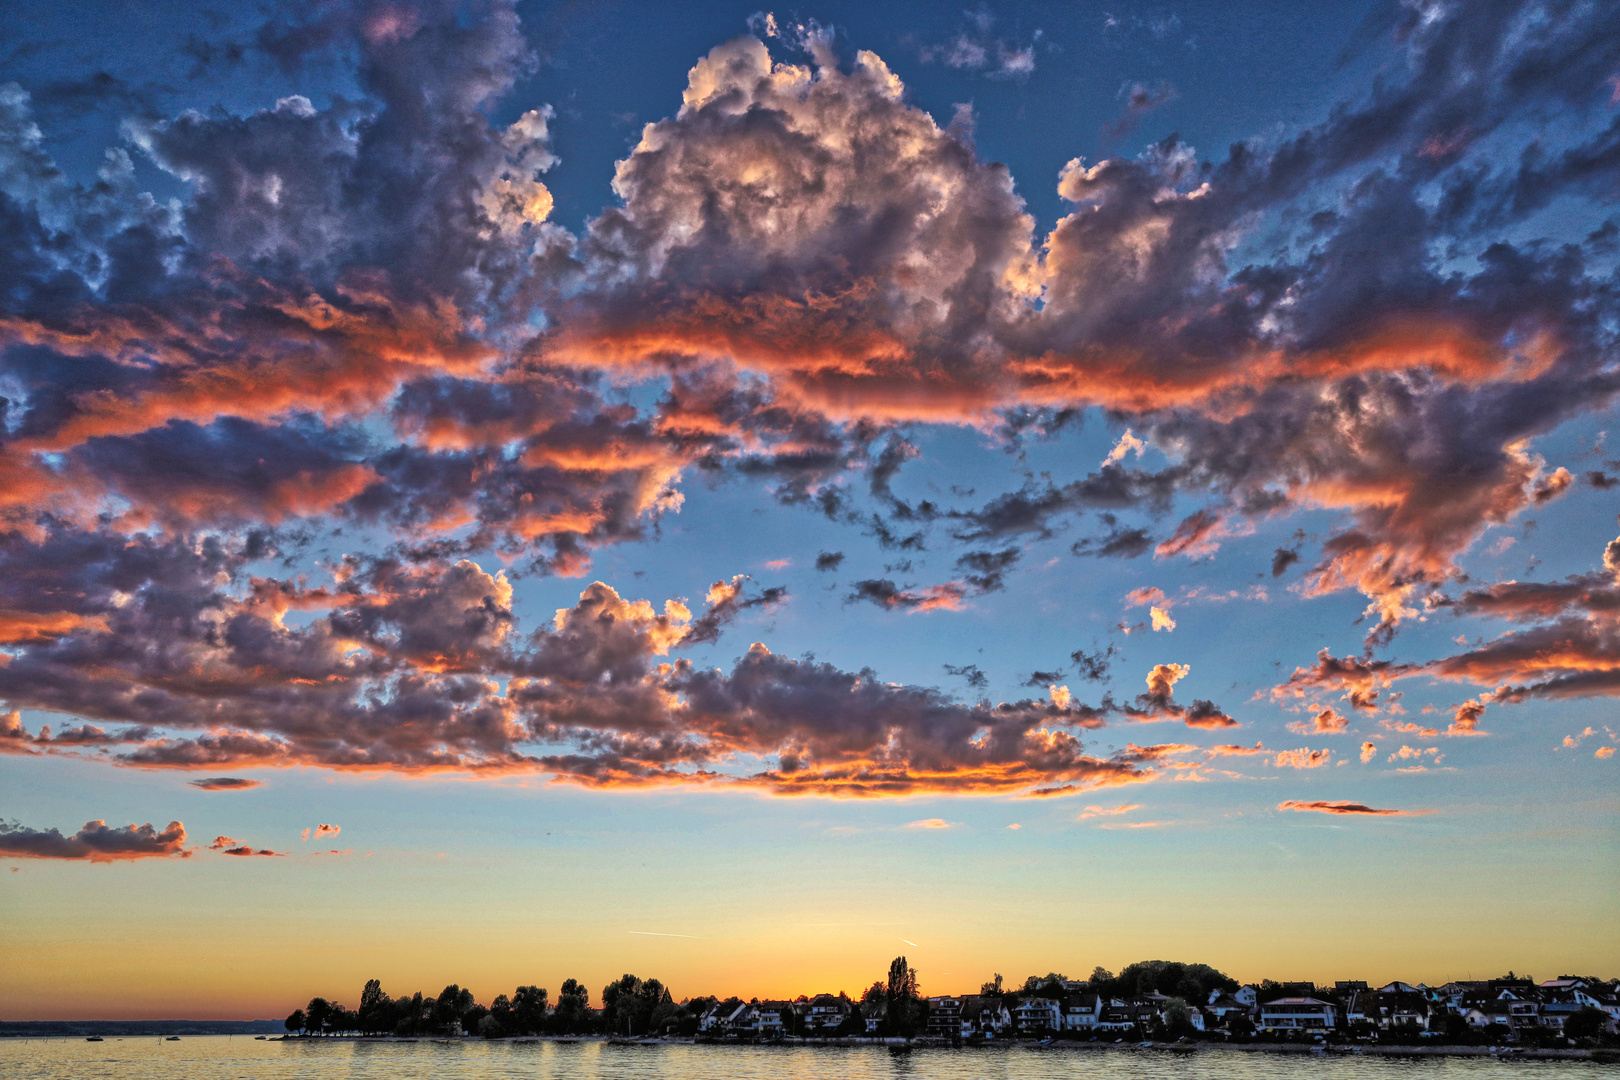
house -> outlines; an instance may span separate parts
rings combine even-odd
[[[1231,1016],[1235,1015],[1248,1016],[1251,1012],[1251,1006],[1244,1003],[1232,995],[1217,993],[1212,995],[1209,1003],[1205,1006],[1205,1010],[1219,1023],[1224,1025]]]
[[[854,1003],[846,996],[842,994],[836,996],[822,992],[810,1000],[804,1011],[804,1023],[807,1033],[824,1034],[838,1029],[845,1021],[854,1007]]]
[[[1337,1010],[1332,1004],[1312,997],[1285,997],[1260,1005],[1259,1029],[1271,1031],[1288,1031],[1304,1029],[1325,1030],[1336,1026]]]
[[[1541,1025],[1561,1032],[1568,1017],[1586,1005],[1586,1004],[1572,987],[1567,989],[1543,990],[1538,1018]]]
[[[861,1011],[865,1024],[866,1035],[875,1035],[886,1016],[886,1002],[880,999],[861,1004]]]
[[[1471,1027],[1482,1028],[1495,1024],[1506,1027],[1516,1035],[1522,1030],[1541,1026],[1539,1002],[1522,998],[1510,991],[1503,990],[1492,996],[1467,1000],[1463,1016]]]
[[[1159,1019],[1159,1010],[1157,1006],[1145,1003],[1133,1003],[1125,1004],[1111,1003],[1103,1007],[1095,1027],[1100,1032],[1125,1033],[1135,1028],[1147,1029]]]
[[[721,1033],[727,1029],[727,1021],[744,1006],[728,1006],[723,1002],[719,1002],[704,1012],[699,1022],[699,1030],[705,1033],[716,1034]]]
[[[994,996],[975,996],[963,997],[960,1017],[962,1038],[993,1038],[1007,1033],[1013,1027],[1013,1017],[1001,998]]]
[[[1353,993],[1345,1009],[1346,1022],[1351,1025],[1368,1024],[1383,1030],[1398,1028],[1427,1028],[1431,1011],[1428,993],[1404,983],[1392,983],[1377,990],[1357,991]]]
[[[757,1036],[767,1038],[780,1038],[786,1030],[783,1013],[793,1011],[793,1001],[759,1001],[751,1004],[755,1012],[754,1031]]]
[[[1013,1012],[1015,1028],[1021,1033],[1031,1034],[1046,1031],[1056,1031],[1062,1028],[1062,1015],[1060,1003],[1050,998],[1032,997],[1021,1002]]]
[[[930,1036],[955,1039],[962,1037],[962,1007],[963,1001],[960,997],[938,996],[926,999],[927,1009],[926,1034]]]
[[[1104,1004],[1103,1000],[1096,994],[1082,994],[1068,999],[1063,1009],[1062,1020],[1062,1029],[1088,1031],[1096,1026]]]

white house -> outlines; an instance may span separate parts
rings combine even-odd
[[[1070,998],[1063,1010],[1062,1023],[1062,1030],[1089,1030],[1095,1027],[1099,1019],[1104,1003],[1098,995],[1089,994]]]
[[[1052,999],[1036,997],[1023,1001],[1013,1012],[1015,1025],[1020,1032],[1056,1031],[1062,1028],[1062,1016],[1060,1004]]]
[[[1306,1029],[1330,1029],[1335,1026],[1337,1011],[1333,1004],[1309,997],[1288,997],[1261,1004],[1259,1026],[1262,1030],[1287,1031]]]

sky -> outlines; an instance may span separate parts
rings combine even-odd
[[[1274,3],[638,4],[333,0],[313,5],[7,4],[0,18],[0,1019],[281,1017],[316,994],[352,1004],[369,977],[395,995],[460,983],[485,1002],[520,985],[657,976],[677,996],[859,992],[904,953],[931,994],[1157,958],[1207,963],[1246,981],[1616,974],[1620,812],[1620,450],[1607,444],[1620,377],[1620,9],[1598,3]]]

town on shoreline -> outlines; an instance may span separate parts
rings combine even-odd
[[[1496,979],[1453,981],[1440,985],[1339,981],[1330,986],[1268,980],[1246,985],[1204,964],[1157,961],[1135,962],[1116,975],[1098,966],[1086,979],[1031,975],[1020,987],[1007,987],[999,974],[973,994],[922,995],[917,972],[902,955],[892,962],[887,979],[876,981],[857,997],[828,991],[787,1000],[693,997],[677,1000],[661,980],[627,974],[603,988],[597,1005],[579,980],[566,979],[554,1001],[543,987],[523,986],[484,1005],[457,984],[438,994],[391,998],[374,978],[363,988],[358,1009],[317,997],[285,1019],[287,1032],[303,1037],[460,1038],[610,1037],[743,1044],[886,1041],[892,1045],[1121,1044],[1214,1044],[1265,1047],[1422,1047],[1605,1051],[1620,1048],[1620,980],[1567,974],[1541,981],[1510,972]]]

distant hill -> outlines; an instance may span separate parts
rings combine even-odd
[[[30,1037],[147,1036],[188,1035],[239,1035],[286,1034],[283,1022],[279,1020],[250,1020],[238,1021],[182,1020],[119,1021],[83,1020],[79,1021],[36,1021],[0,1022],[0,1038]]]

